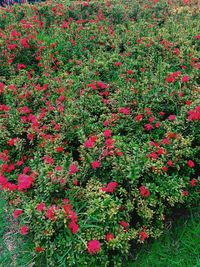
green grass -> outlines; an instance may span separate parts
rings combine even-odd
[[[29,267],[33,265],[29,265],[34,262],[33,258],[31,254],[33,247],[31,240],[27,238],[23,238],[17,233],[17,229],[16,226],[13,226],[12,221],[13,220],[11,215],[7,213],[6,207],[6,203],[3,198],[2,194],[0,192],[0,267],[9,267],[13,266],[20,267]],[[38,267],[40,266],[36,265],[34,265]]]
[[[145,244],[136,255],[136,260],[129,267],[200,267],[200,208],[190,209],[190,211],[187,218],[179,218],[170,230],[166,231],[158,240],[154,240],[151,244]]]
[[[4,236],[8,229],[8,225],[4,218],[4,207],[5,203],[2,197],[2,195],[0,195],[0,266],[2,267],[6,266],[11,266],[11,254],[7,247],[5,243]]]
[[[149,243],[142,245],[140,249],[135,252],[135,260],[128,267],[200,267],[200,207],[191,209],[187,215],[178,219],[174,224],[170,230],[166,230],[162,237]],[[34,260],[31,255],[32,244],[30,238],[26,241],[19,238],[18,234],[14,232],[15,246],[12,252],[9,251],[6,244],[10,237],[12,241],[10,228],[9,221],[5,220],[5,211],[4,213],[5,202],[1,195],[0,204],[0,267],[9,267],[13,266],[22,267],[27,267],[31,266],[40,267],[48,267],[39,260],[34,264]],[[5,234],[8,234],[8,239],[5,243]],[[17,259],[13,261],[13,255],[17,255]]]

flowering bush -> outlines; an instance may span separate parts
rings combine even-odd
[[[200,105],[198,81],[198,54],[199,36],[197,30],[199,15],[193,1],[183,1],[176,6],[169,1],[134,1],[118,1],[97,2],[93,1],[80,1],[76,3],[45,3],[33,6],[24,5],[5,8],[0,10],[0,52],[0,113],[1,117],[0,132],[0,184],[10,205],[14,220],[18,220],[20,235],[30,235],[35,247],[33,254],[46,255],[48,266],[99,266],[120,266],[128,258],[132,245],[161,235],[166,217],[173,207],[190,206],[199,203],[200,135]]]

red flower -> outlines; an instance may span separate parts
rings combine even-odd
[[[125,115],[129,115],[130,113],[130,109],[129,108],[125,108],[121,107],[123,108],[119,108],[118,112],[119,110],[119,112],[124,114]]]
[[[29,176],[25,174],[20,174],[18,177],[18,190],[21,191],[21,190],[30,188],[34,180],[33,177]]]
[[[191,187],[195,187],[198,182],[196,179],[192,179],[190,182],[190,184],[193,186]]]
[[[115,62],[115,66],[119,67],[120,66],[122,65],[122,62]]]
[[[105,135],[103,136],[107,138],[111,137],[112,133],[112,130],[106,129],[108,130],[105,130],[103,134]]]
[[[106,89],[107,87],[103,82],[99,81],[98,83],[97,81],[97,86],[101,88],[102,89]]]
[[[176,116],[174,115],[170,115],[168,118],[168,120],[172,121],[176,120]]]
[[[18,209],[14,211],[13,214],[13,218],[16,219],[17,219],[20,214],[22,214],[23,211],[20,209]]]
[[[54,159],[51,157],[46,155],[46,156],[43,157],[44,162],[52,165],[53,163],[54,165]]]
[[[151,152],[149,155],[149,157],[153,159],[157,159],[158,158],[158,154],[154,152]]]
[[[17,138],[12,138],[14,139],[10,139],[8,142],[8,144],[9,146],[13,146],[17,140]]]
[[[149,197],[150,195],[150,191],[144,186],[142,186],[139,188],[140,194],[142,197]]]
[[[153,129],[153,126],[150,124],[145,124],[145,128],[148,132],[149,131]]]
[[[170,75],[166,78],[166,82],[169,83],[174,83],[175,82],[175,78],[171,75]]]
[[[160,122],[156,122],[155,125],[156,128],[159,128],[160,126]]]
[[[161,111],[160,113],[159,111],[159,114],[160,116],[164,116],[165,113]]]
[[[191,160],[188,160],[187,163],[190,168],[194,168],[195,167],[195,163]]]
[[[114,235],[111,233],[107,233],[105,237],[106,241],[109,242],[110,240],[114,239]]]
[[[189,192],[187,191],[183,191],[180,193],[184,196],[188,196],[189,194]]]
[[[144,230],[140,232],[140,240],[144,241],[148,236],[146,232]]]
[[[141,121],[142,120],[142,116],[143,115],[139,114],[133,119],[136,121]]]
[[[173,166],[173,162],[170,160],[169,159],[167,163],[171,168]]]
[[[38,253],[43,251],[44,249],[43,248],[38,246],[38,247],[35,248],[35,251]]]
[[[36,210],[39,211],[44,211],[46,208],[45,203],[42,202],[40,203],[36,206]]]
[[[27,39],[26,38],[22,38],[20,42],[24,48],[30,48],[30,46]]]
[[[127,71],[127,74],[131,75],[132,73],[133,75],[133,69],[132,71],[131,69]]]
[[[17,70],[20,71],[21,69],[25,69],[26,67],[26,65],[24,64],[18,64],[17,66]]]
[[[124,221],[120,221],[119,224],[125,229],[127,229],[129,225],[128,223]]]
[[[89,139],[85,141],[83,145],[84,145],[85,148],[91,148],[95,146],[94,140],[93,142],[89,137]]]
[[[101,165],[99,161],[93,161],[91,164],[92,168],[95,169],[100,167]]]
[[[71,175],[79,171],[78,170],[78,169],[76,165],[75,164],[71,164],[69,167],[69,174]]]
[[[187,76],[183,76],[181,80],[183,81],[181,82],[188,82],[189,81],[189,77]]]
[[[167,166],[163,166],[162,169],[164,172],[167,172],[168,169]]]
[[[8,182],[6,178],[2,175],[0,175],[0,184],[3,185],[7,184]]]
[[[113,193],[118,184],[117,182],[112,182],[108,183],[109,184],[105,187],[102,187],[102,191],[106,192]]]
[[[89,255],[90,254],[95,254],[99,252],[101,248],[101,245],[99,241],[97,240],[92,240],[90,241],[89,241],[87,245]]]
[[[106,138],[105,145],[105,146],[109,148],[113,148],[113,144],[114,140],[112,138],[108,138],[107,140]]]
[[[20,232],[22,235],[26,235],[28,232],[29,227],[28,229],[28,227],[24,225],[24,226],[21,227]]]
[[[62,146],[60,146],[56,148],[56,151],[59,152],[63,152],[63,150],[64,150]]]
[[[52,207],[49,207],[46,213],[47,218],[50,220],[54,220],[55,218],[55,213],[56,207],[54,206],[50,206]]]
[[[188,115],[188,120],[193,121],[195,121],[200,120],[200,106],[198,106],[194,109],[189,111],[188,113],[189,117]]]
[[[92,84],[90,84],[86,85],[94,90],[97,90],[98,89],[96,85]]]
[[[72,221],[71,221],[68,226],[68,227],[71,231],[74,235],[78,230],[79,227],[78,226],[76,222]]]

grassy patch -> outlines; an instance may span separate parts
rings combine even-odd
[[[130,266],[144,267],[160,267],[177,267],[181,266],[188,267],[200,267],[200,222],[199,224],[200,216],[200,208],[190,209],[190,212],[187,218],[179,218],[175,224],[170,230],[166,230],[165,234],[157,240],[155,240],[150,244],[146,244],[137,252],[135,260]]]

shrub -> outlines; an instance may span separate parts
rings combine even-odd
[[[198,156],[200,152],[199,136],[200,118],[200,106],[198,80],[198,52],[199,36],[197,30],[198,16],[191,4],[192,14],[174,13],[174,6],[156,1],[138,2],[132,7],[133,2],[121,1],[119,4],[87,1],[78,3],[45,3],[33,6],[23,5],[0,10],[4,21],[0,26],[1,48],[0,60],[1,64],[0,103],[1,124],[0,183],[15,220],[19,220],[19,232],[23,235],[30,235],[36,248],[33,253],[41,256],[46,255],[48,266],[122,266],[123,262],[128,258],[132,245],[145,242],[148,238],[156,238],[161,235],[166,217],[173,207],[190,206],[199,203],[199,174],[200,162]]]

